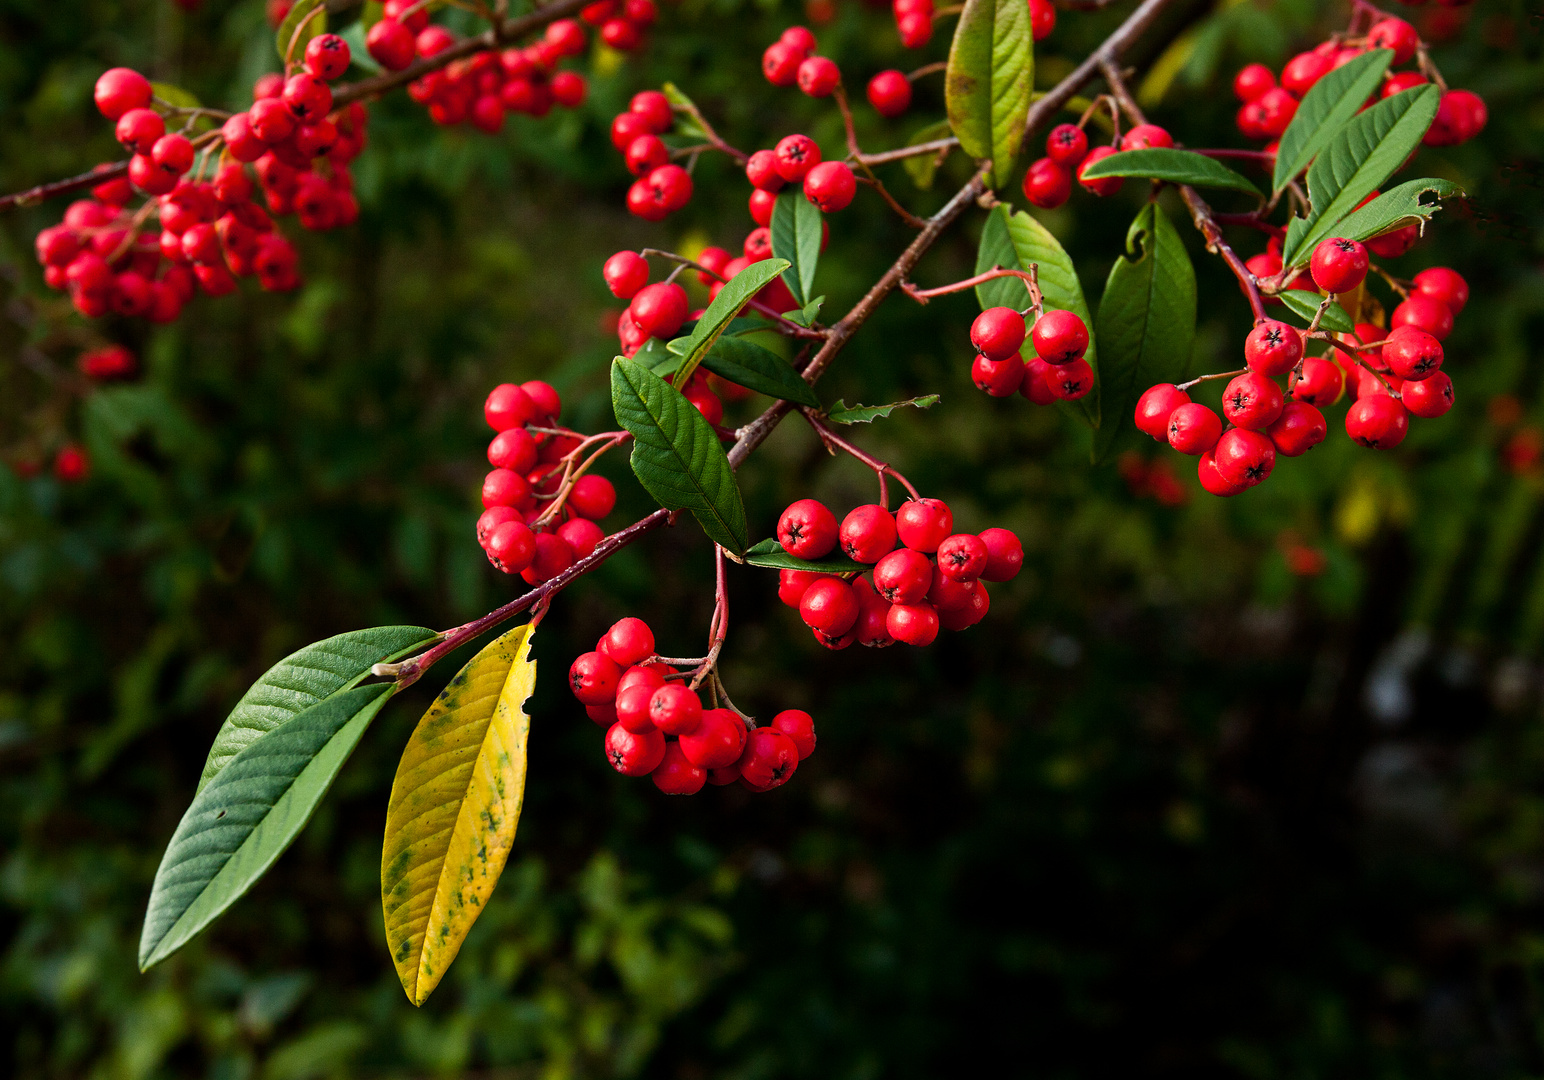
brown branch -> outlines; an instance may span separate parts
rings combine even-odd
[[[103,168],[65,179],[40,185],[24,191],[0,197],[0,212],[20,207],[32,206],[52,197],[74,193],[126,175],[128,171],[128,161],[122,161]]]

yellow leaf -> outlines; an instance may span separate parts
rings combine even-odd
[[[406,995],[419,1006],[439,983],[495,887],[511,849],[522,805],[526,777],[529,719],[522,707],[533,691],[537,666],[529,657],[531,627],[525,625],[505,634],[478,653],[451,681],[419,723],[402,754],[390,797],[382,857],[382,902],[388,945]]]

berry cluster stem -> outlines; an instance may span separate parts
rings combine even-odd
[[[1037,264],[1032,264],[1028,271],[995,266],[990,270],[970,278],[947,285],[923,290],[909,282],[902,282],[900,286],[902,292],[923,306],[935,297],[968,290],[986,282],[1004,277],[1014,277],[1023,280],[1031,300],[1031,310],[1038,314],[1043,310],[1043,298],[1038,284]]]
[[[888,502],[885,478],[887,474],[895,477],[907,490],[914,499],[920,499],[921,495],[905,476],[888,464],[873,457],[837,434],[817,412],[807,407],[801,407],[801,414],[820,437],[829,452],[834,456],[838,450],[848,454],[868,467],[876,473],[880,489],[879,504],[888,508]]]

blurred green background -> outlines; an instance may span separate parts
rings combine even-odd
[[[761,797],[732,787],[675,800],[609,770],[595,729],[554,676],[621,614],[648,617],[665,651],[695,652],[711,607],[710,548],[689,522],[629,549],[564,595],[540,630],[528,801],[509,870],[445,982],[421,1011],[406,1003],[383,947],[377,873],[386,799],[399,747],[457,658],[387,708],[303,837],[253,893],[179,956],[142,977],[133,959],[149,883],[223,714],[268,664],[310,640],[388,621],[453,626],[515,594],[473,543],[488,387],[506,379],[550,378],[576,427],[608,428],[605,257],[620,246],[739,245],[748,188],[724,160],[703,159],[691,207],[659,226],[623,212],[627,176],[605,130],[632,91],[673,79],[747,150],[803,129],[834,151],[841,129],[832,110],[758,77],[760,48],[805,13],[793,4],[687,0],[667,7],[650,49],[595,79],[585,108],[485,134],[438,130],[400,93],[372,108],[356,228],[300,238],[306,284],[298,293],[194,301],[175,326],[79,322],[41,282],[30,237],[62,214],[63,201],[0,218],[0,454],[43,462],[67,438],[85,442],[95,469],[83,486],[0,471],[0,1071],[21,1078],[289,1080],[339,1076],[921,1077],[980,1071],[1049,1077],[1518,1077],[1544,1074],[1544,668],[1544,474],[1540,474],[1544,49],[1536,4],[1401,9],[1428,33],[1447,79],[1487,98],[1490,127],[1466,146],[1422,153],[1413,173],[1459,179],[1473,195],[1392,268],[1459,267],[1474,293],[1447,345],[1459,406],[1386,455],[1352,447],[1333,409],[1329,442],[1231,502],[1203,496],[1185,459],[1141,446],[1119,466],[1088,467],[1085,435],[1053,410],[984,397],[968,381],[969,294],[918,307],[893,296],[845,352],[821,394],[871,402],[939,391],[939,407],[856,430],[861,443],[952,504],[962,527],[1011,526],[1025,539],[1026,572],[994,592],[987,622],[925,650],[826,652],[776,599],[773,574],[732,567],[733,620],[724,673],[737,701],[761,713],[799,706],[815,714],[821,746],[785,788]],[[103,67],[126,63],[231,107],[276,60],[260,0],[207,0],[187,14],[167,0],[6,0],[0,7],[0,188],[14,190],[118,156],[89,91]],[[1229,81],[1244,61],[1279,62],[1345,23],[1338,2],[1177,2],[1131,60],[1151,116],[1192,145],[1238,146]],[[863,470],[826,459],[807,431],[786,424],[741,475],[754,535],[767,535],[784,503],[814,494],[843,509],[873,497]],[[862,193],[833,226],[818,288],[844,311],[909,239],[905,226]],[[818,8],[820,43],[859,88],[874,71],[943,57],[947,30],[923,53],[902,52],[888,11],[844,0]],[[1094,302],[1144,193],[1134,183],[1111,201],[1080,195],[1043,219],[1065,241]],[[1249,316],[1233,282],[1182,223],[1201,281],[1197,371],[1232,368]],[[1039,52],[1037,83],[1049,86],[1126,15],[1130,1],[1098,13],[1066,12]],[[71,375],[80,349],[109,339],[133,346],[146,371],[132,383],[88,390]],[[936,76],[900,121],[857,107],[865,148],[895,147],[943,113]],[[974,211],[918,268],[923,285],[969,275],[982,214]],[[919,212],[938,206],[969,173],[956,156],[924,192],[896,165],[884,179]],[[619,459],[617,528],[650,507]],[[1146,459],[1164,461],[1178,485],[1136,483]]]

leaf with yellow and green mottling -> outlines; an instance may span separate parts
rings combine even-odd
[[[440,981],[494,889],[511,849],[522,805],[526,774],[529,719],[522,707],[533,691],[536,671],[529,654],[532,627],[524,625],[504,635],[482,650],[457,674],[420,721],[403,753],[391,791],[382,857],[382,902],[388,946],[405,992],[414,1005],[421,1005]]]

